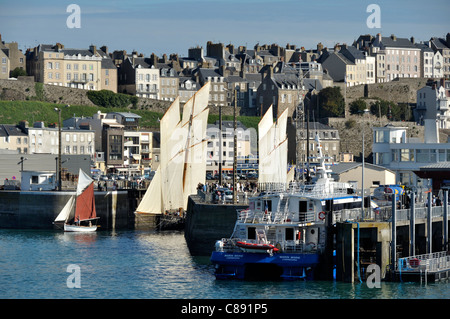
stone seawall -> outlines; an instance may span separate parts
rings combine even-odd
[[[248,207],[248,205],[224,205],[218,204],[202,203],[199,196],[190,196],[188,200],[188,206],[186,214],[185,227],[185,238],[191,255],[196,256],[210,256],[214,248],[214,243],[218,240],[232,236],[237,216],[237,209],[243,209]]]
[[[40,192],[0,191],[0,228],[21,229],[54,229],[53,221],[69,199],[76,192]],[[111,191],[107,192],[95,192],[95,199],[97,215],[99,219],[100,230],[113,230],[134,228],[134,209],[131,209],[128,193],[127,191]]]

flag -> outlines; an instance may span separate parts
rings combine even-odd
[[[265,214],[269,213],[268,212],[268,204],[266,200],[265,202]]]

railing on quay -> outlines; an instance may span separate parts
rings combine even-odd
[[[397,268],[399,272],[407,273],[410,272],[436,272],[450,269],[450,255],[445,251],[434,253],[419,255],[402,258],[398,259],[398,266]]]

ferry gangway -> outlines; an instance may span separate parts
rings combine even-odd
[[[440,252],[432,253],[413,256],[401,258],[398,260],[398,264],[397,269],[399,273],[422,273],[424,274],[432,272],[437,272],[446,270],[450,269],[450,256],[445,250]]]

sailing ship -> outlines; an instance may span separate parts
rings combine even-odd
[[[211,256],[211,261],[215,266],[215,275],[217,279],[265,279],[270,280],[279,279],[292,280],[309,278],[313,280],[317,268],[327,248],[328,229],[334,223],[336,211],[344,209],[348,216],[361,214],[362,197],[357,196],[351,184],[336,182],[330,177],[330,171],[326,168],[319,137],[316,135],[316,141],[320,166],[317,167],[317,174],[312,184],[287,183],[284,187],[281,183],[287,175],[286,171],[270,178],[280,183],[279,188],[269,187],[257,196],[249,199],[249,209],[238,210],[234,230],[231,236],[217,241]],[[262,146],[263,153],[262,164],[263,171],[271,163],[263,156],[278,157],[279,162],[270,165],[279,165],[286,162],[287,153],[283,151],[276,155],[277,149],[284,142],[283,131],[273,132],[270,141]],[[271,123],[269,114],[269,121],[263,117],[259,127],[272,127],[283,126],[282,122],[277,124]],[[267,124],[261,123],[267,120]]]
[[[67,232],[95,232],[97,229],[97,225],[92,223],[100,219],[96,215],[94,192],[94,181],[80,168],[79,173],[76,194],[71,196],[66,204],[56,218],[54,224],[58,226],[59,223],[63,223],[63,229]],[[74,207],[75,205],[75,213],[71,223],[68,222]]]
[[[160,146],[160,164],[148,188],[136,210],[135,214],[154,214],[162,216],[170,216],[171,220],[174,215],[182,216],[187,207],[188,196],[197,192],[198,183],[205,184],[207,136],[206,135],[207,121],[209,112],[208,103],[210,85],[208,81],[196,94],[183,105],[183,114],[180,114],[180,105],[179,98],[175,99],[160,121],[160,133],[161,139]]]

